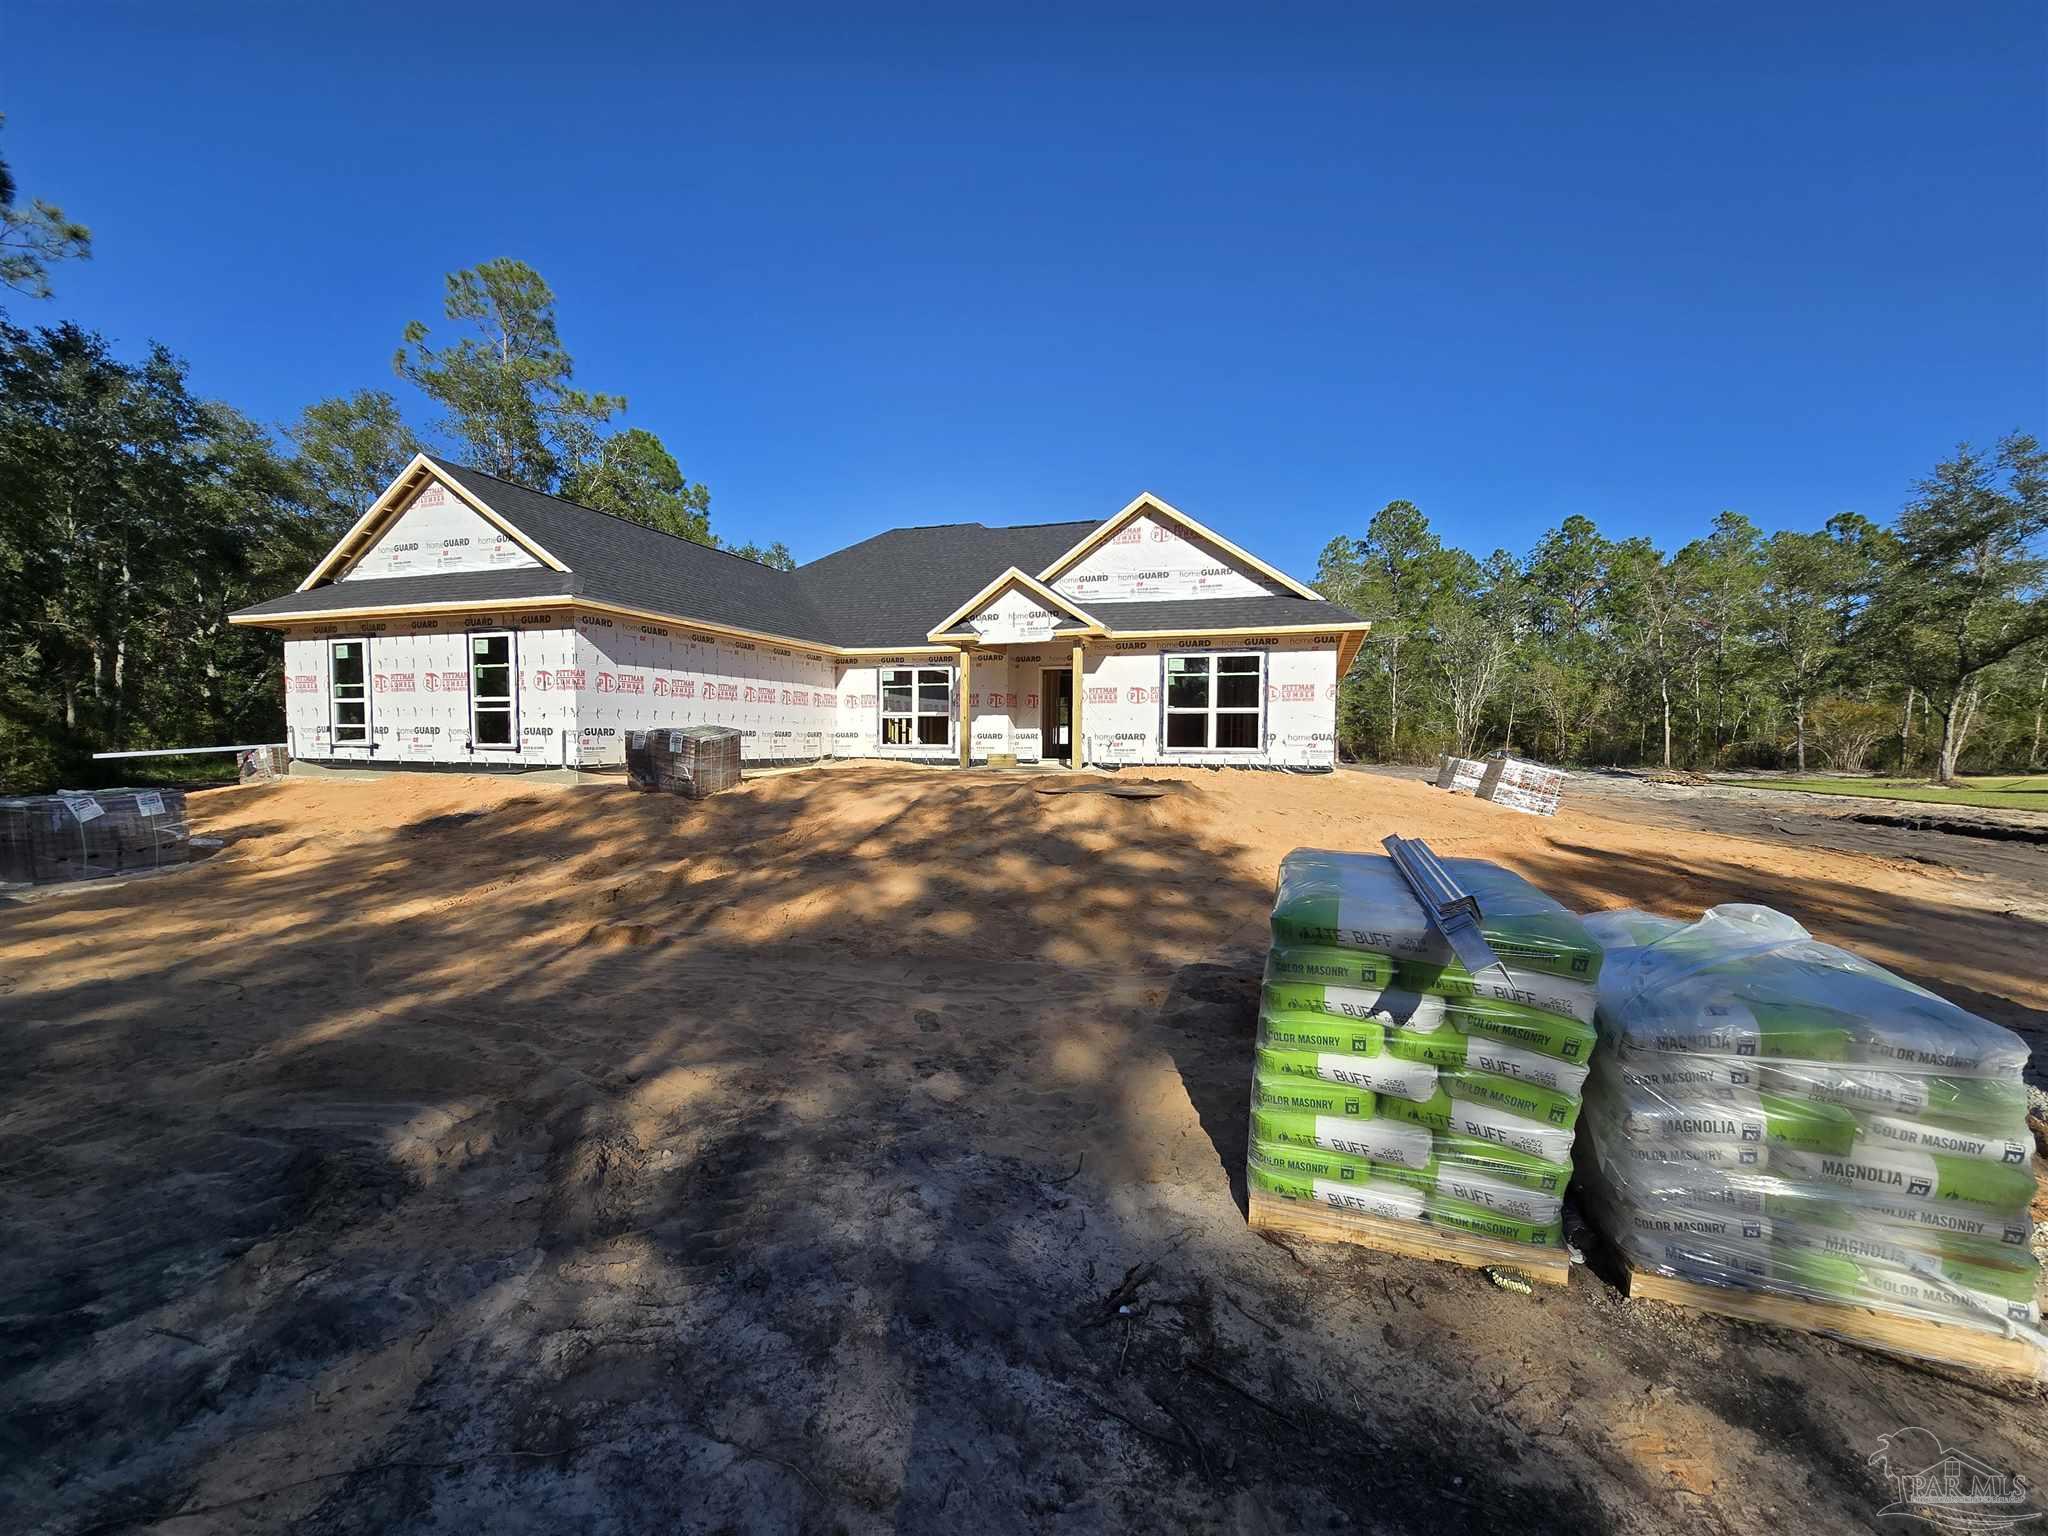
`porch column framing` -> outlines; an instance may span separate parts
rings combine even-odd
[[[961,768],[969,767],[971,760],[971,712],[970,701],[972,657],[970,650],[964,646],[960,648],[958,691],[959,697],[959,722],[958,763]]]
[[[1072,739],[1070,756],[1071,766],[1076,769],[1085,766],[1085,756],[1082,717],[1084,692],[1084,644],[1077,638],[1072,645],[1071,661],[1073,682],[1070,710],[1070,726]]]

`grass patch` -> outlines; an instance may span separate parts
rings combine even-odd
[[[1920,779],[1840,777],[1781,779],[1720,778],[1718,782],[1760,788],[1813,793],[1861,796],[1908,802],[2048,812],[2048,775],[1962,778],[1951,788]]]

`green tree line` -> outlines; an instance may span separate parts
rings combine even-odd
[[[2014,433],[1984,452],[1965,445],[1935,467],[1888,526],[1845,513],[1818,530],[1763,533],[1740,513],[1722,512],[1701,536],[1667,552],[1645,537],[1610,539],[1587,517],[1570,515],[1521,555],[1498,549],[1484,560],[1441,541],[1414,503],[1395,500],[1322,551],[1317,588],[1376,621],[1372,635],[1340,689],[1338,739],[1352,757],[1411,761],[1504,748],[1558,762],[1602,762],[1700,769],[1748,766],[1859,771],[1882,767],[1947,781],[1964,771],[2033,771],[2048,762],[2048,456],[2032,436]]]
[[[68,322],[26,327],[0,307],[0,792],[105,781],[93,750],[276,740],[282,729],[279,638],[227,625],[232,610],[291,589],[423,445],[496,475],[786,569],[794,564],[785,546],[726,545],[712,532],[709,489],[689,479],[657,433],[623,423],[626,399],[577,387],[549,285],[526,263],[500,258],[447,277],[439,328],[417,321],[404,328],[392,369],[424,396],[434,416],[415,428],[390,390],[372,387],[308,404],[295,420],[270,428],[227,404],[194,395],[185,363],[161,343],[124,358],[102,337]],[[91,258],[91,231],[45,200],[18,203],[15,175],[0,159],[0,287],[30,301],[50,299],[54,264]]]
[[[2010,436],[1982,455],[1966,447],[1937,467],[1888,527],[1844,515],[1817,532],[1763,534],[1736,513],[1669,554],[1645,539],[1609,540],[1585,517],[1569,517],[1522,556],[1501,549],[1484,559],[1442,543],[1414,504],[1397,500],[1323,551],[1318,585],[1377,622],[1340,694],[1339,739],[1351,756],[1411,759],[1504,746],[1550,758],[1712,767],[1751,764],[1928,771],[2041,767],[2048,694],[2047,460],[2031,436]],[[390,391],[369,386],[310,405],[276,428],[192,392],[184,362],[159,343],[130,358],[73,323],[25,328],[0,309],[0,792],[99,782],[92,751],[276,739],[281,730],[280,643],[274,633],[231,628],[229,612],[292,587],[427,440],[482,470],[714,546],[709,497],[653,431],[623,424],[625,399],[579,386],[547,283],[525,263],[502,258],[447,276],[440,321],[405,326],[392,366],[429,403],[433,418],[414,426]],[[91,231],[45,200],[18,205],[14,177],[0,160],[0,287],[35,301],[50,297],[52,264],[91,258]],[[790,553],[778,544],[734,551],[787,569]]]

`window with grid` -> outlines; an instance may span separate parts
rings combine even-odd
[[[953,709],[952,676],[950,668],[906,668],[883,670],[881,687],[882,745],[948,747],[952,740]]]
[[[1257,750],[1262,743],[1263,653],[1169,655],[1165,657],[1165,737],[1168,750]]]
[[[336,746],[367,746],[370,742],[370,705],[366,639],[330,641],[330,692],[332,739]]]
[[[473,749],[506,750],[516,747],[514,636],[508,632],[475,633],[470,636],[470,691]]]

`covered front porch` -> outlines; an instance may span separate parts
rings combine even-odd
[[[1082,714],[1085,694],[1085,660],[1083,643],[1053,638],[1017,644],[963,646],[957,653],[957,727],[955,733],[960,765],[981,762],[1000,767],[1039,764],[1079,767],[1085,760]]]

